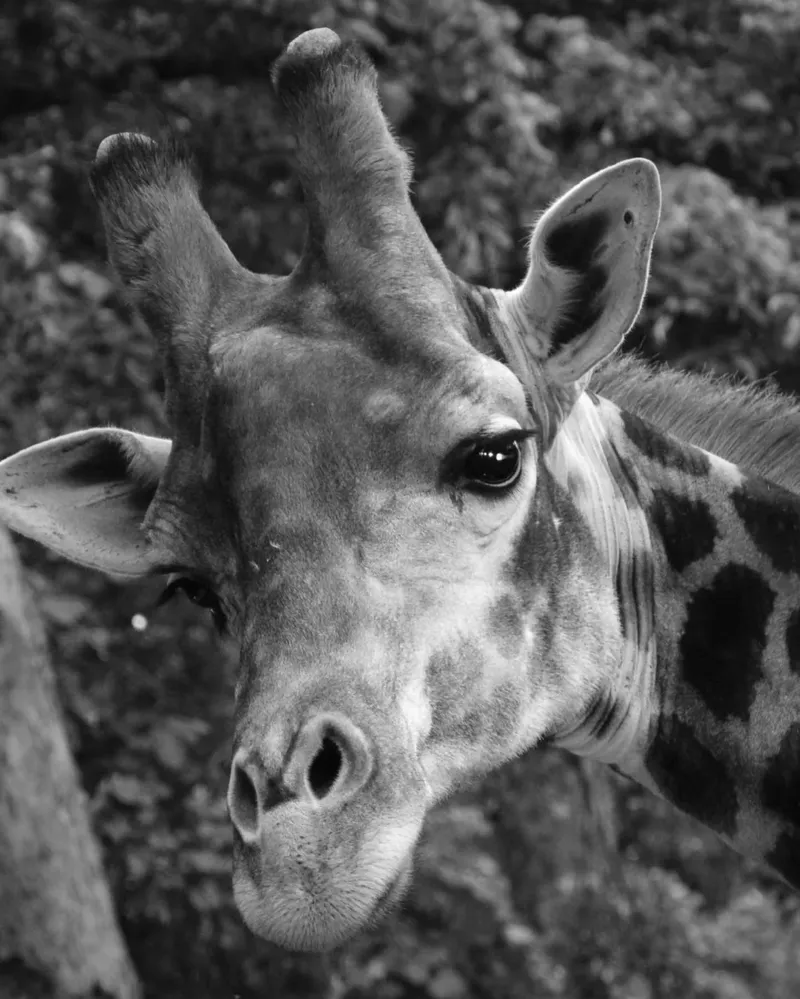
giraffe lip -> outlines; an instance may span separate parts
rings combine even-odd
[[[409,886],[412,870],[412,859],[410,853],[402,863],[399,869],[378,898],[372,910],[370,917],[370,922],[378,922],[388,917],[400,904]]]

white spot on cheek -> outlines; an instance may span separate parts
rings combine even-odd
[[[364,405],[364,412],[367,420],[373,423],[390,422],[397,421],[405,414],[407,407],[405,400],[398,394],[391,390],[381,389],[372,393],[367,399]]]
[[[411,738],[414,751],[416,752],[421,742],[425,740],[430,732],[432,716],[431,709],[425,694],[425,680],[421,670],[405,687],[399,699],[399,706],[401,714],[405,721]]]
[[[533,649],[535,640],[534,632],[532,626],[526,622],[524,626],[523,633],[526,649],[529,653]]]

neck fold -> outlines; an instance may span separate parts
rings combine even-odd
[[[614,445],[608,426],[621,418],[615,405],[585,393],[579,398],[554,441],[545,461],[554,478],[567,492],[589,526],[609,573],[609,587],[615,592],[622,636],[621,653],[611,675],[604,677],[590,709],[573,729],[558,734],[553,743],[576,754],[614,764],[624,770],[636,765],[645,749],[652,715],[655,651],[653,554],[649,526],[635,487]]]

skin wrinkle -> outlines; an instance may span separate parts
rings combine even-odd
[[[615,408],[607,402],[602,411],[588,399],[579,399],[570,418],[563,426],[547,458],[551,472],[566,488],[578,477],[583,484],[577,501],[582,515],[588,523],[613,583],[620,623],[622,642],[616,677],[604,679],[609,686],[602,690],[602,701],[612,705],[616,721],[604,724],[605,738],[600,739],[594,714],[590,711],[578,726],[558,737],[556,744],[579,754],[622,765],[628,756],[639,757],[644,736],[640,726],[640,716],[652,710],[652,682],[654,651],[654,608],[652,602],[652,581],[650,535],[644,514],[609,444],[610,431],[616,418]],[[633,572],[637,558],[645,560],[649,570],[641,579]]]

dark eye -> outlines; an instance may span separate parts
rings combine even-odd
[[[215,624],[221,632],[225,627],[225,617],[218,598],[214,592],[208,585],[188,577],[171,577],[166,587],[158,601],[158,606],[161,606],[173,598],[177,592],[182,591],[192,603],[210,611]]]
[[[514,484],[520,476],[522,460],[519,441],[494,442],[488,441],[477,446],[464,460],[462,471],[466,486],[472,486],[482,489],[493,489],[502,490]]]

